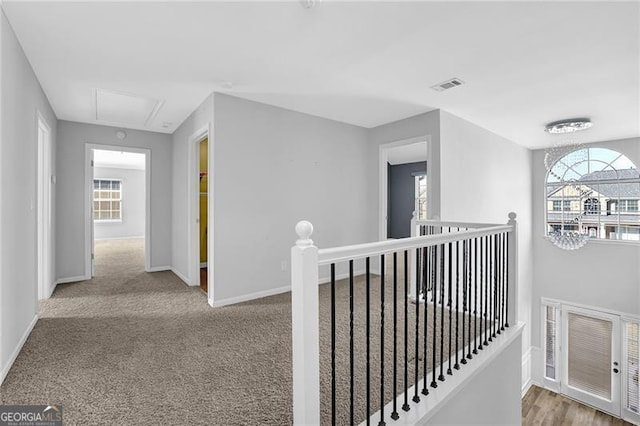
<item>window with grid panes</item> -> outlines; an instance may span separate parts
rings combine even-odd
[[[122,221],[122,181],[118,179],[94,179],[93,184],[93,217],[95,221]]]

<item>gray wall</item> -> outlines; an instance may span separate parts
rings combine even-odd
[[[533,157],[533,220],[533,271],[534,275],[533,298],[533,346],[541,348],[540,334],[541,298],[545,297],[638,315],[640,311],[640,245],[633,243],[625,243],[609,241],[592,241],[579,250],[568,251],[557,248],[545,236],[545,185],[547,172],[544,163],[544,150],[535,150]],[[636,166],[640,168],[640,138],[627,139],[590,144],[589,146],[613,149],[627,156]],[[542,360],[539,365],[538,377],[541,377]]]
[[[510,426],[520,425],[522,420],[521,407],[521,392],[520,371],[522,367],[521,362],[521,349],[522,343],[520,335],[501,352],[482,370],[475,375],[467,382],[430,418],[426,422],[421,424],[432,426],[446,425],[457,426],[499,425]],[[478,361],[472,360],[470,364]]]
[[[119,222],[102,222],[98,221],[94,222],[94,239],[112,239],[123,238],[144,237],[145,231],[145,170],[134,169],[99,167],[94,167],[94,178],[117,179],[122,180],[122,220]]]
[[[389,192],[388,213],[388,238],[405,238],[410,237],[411,231],[411,222],[415,206],[415,174],[421,172],[426,173],[426,162],[416,162],[414,163],[390,165],[388,171]]]
[[[0,12],[0,237],[0,381],[5,375],[10,362],[37,314],[37,249],[36,242],[37,224],[36,220],[37,208],[37,118],[36,111],[40,110],[52,131],[53,153],[55,157],[56,135],[56,118],[14,33],[5,17],[4,12]],[[52,196],[55,205],[56,188],[54,184]],[[55,229],[51,238],[56,239]],[[55,163],[52,170],[55,175]]]
[[[56,249],[59,254],[56,264],[56,277],[61,279],[85,276],[85,201],[85,149],[86,143],[147,149],[151,150],[151,181],[150,244],[151,268],[168,268],[171,264],[171,219],[172,193],[170,189],[172,184],[171,135],[127,129],[127,137],[122,141],[116,138],[115,133],[117,129],[112,127],[63,121],[59,121],[58,128],[57,162],[58,176],[58,196],[56,230],[58,235]]]
[[[532,152],[529,150],[474,124],[446,112],[441,111],[441,210],[443,219],[492,223],[507,223],[508,213],[512,211],[518,214],[518,306],[519,320],[527,323],[523,333],[523,354],[528,351],[531,341],[531,325],[532,279],[533,272],[531,244],[532,222]]]
[[[289,261],[291,248],[297,238],[293,228],[298,220],[310,220],[316,228],[312,237],[318,248],[377,241],[375,212],[378,188],[377,171],[368,161],[371,149],[366,129],[216,93],[214,100],[214,178],[215,239],[214,268],[215,279],[214,298],[218,301],[248,294],[286,288],[290,285]],[[286,262],[287,270],[281,270],[281,262]]]

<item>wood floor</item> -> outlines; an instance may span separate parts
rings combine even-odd
[[[632,424],[606,414],[555,393],[532,385],[522,401],[522,426],[539,425],[563,425],[584,426],[591,425],[606,426],[610,425],[621,426],[632,426]]]

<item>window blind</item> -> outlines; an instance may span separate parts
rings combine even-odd
[[[557,379],[556,374],[556,353],[557,337],[556,314],[556,307],[552,306],[546,306],[545,313],[546,311],[545,322],[546,326],[545,343],[545,377],[555,380]]]
[[[640,327],[639,323],[628,322],[625,327],[624,344],[625,350],[623,356],[624,367],[623,372],[625,372],[626,392],[624,404],[627,409],[635,413],[640,413],[639,407],[640,403],[639,396],[640,392],[639,383],[639,365],[640,357],[639,353]]]
[[[612,328],[613,324],[609,321],[568,312],[568,384],[573,387],[607,399],[611,401],[611,372],[612,358],[611,350]]]

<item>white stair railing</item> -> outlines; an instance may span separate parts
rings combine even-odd
[[[410,253],[414,259],[425,259],[419,263],[420,272],[426,281],[431,274],[439,296],[429,301],[415,297],[416,323],[416,359],[418,359],[418,316],[423,309],[425,325],[428,310],[432,308],[433,330],[439,325],[440,363],[440,377],[436,380],[436,355],[432,355],[433,369],[428,373],[433,375],[432,387],[437,387],[437,380],[444,381],[443,366],[446,360],[442,348],[445,331],[444,310],[449,314],[449,364],[448,375],[453,374],[451,366],[455,355],[455,370],[462,368],[465,363],[485,347],[510,324],[515,324],[517,316],[517,227],[515,213],[510,213],[507,225],[433,221],[412,222],[412,232],[419,233],[420,227],[431,228],[430,234],[401,239],[318,250],[311,239],[313,228],[311,223],[303,220],[296,225],[297,241],[291,252],[293,407],[293,420],[295,425],[315,425],[320,423],[320,377],[319,266],[331,265],[331,388],[331,423],[336,424],[336,356],[342,356],[336,351],[335,326],[335,264],[349,262],[350,278],[350,342],[354,341],[353,298],[353,262],[366,259],[366,282],[368,295],[371,272],[369,259],[380,260],[382,295],[385,291],[385,255],[394,257],[393,282],[395,294],[397,281],[395,262],[400,257],[408,262]],[[380,380],[381,398],[373,405],[379,407],[380,425],[386,420],[385,409],[384,359],[385,300],[383,295],[377,328],[380,332]],[[399,306],[393,297],[393,384],[394,401],[404,394],[397,391],[396,367],[400,364],[396,350],[397,313]],[[405,318],[404,363],[406,376],[408,288],[416,288],[414,297],[419,290],[414,272],[412,285],[408,286],[409,274],[404,274],[406,293],[404,299]],[[351,361],[350,420],[354,420],[354,367],[353,344],[348,355]],[[417,390],[419,384],[423,386],[422,394],[428,399],[426,355],[423,370],[424,379],[419,382],[416,374],[414,404],[420,401]],[[367,393],[369,388],[369,317],[367,313]],[[452,351],[452,315],[455,315],[456,339],[456,351]],[[396,420],[402,412],[395,407],[395,401],[389,418]],[[433,342],[433,354],[437,354],[436,333],[432,332],[429,343]],[[476,285],[480,282],[480,294],[472,294],[472,277]],[[462,331],[462,349],[458,348],[458,330]],[[405,395],[404,411],[410,410],[408,399]],[[423,333],[425,350],[428,338],[425,327]],[[442,227],[457,228],[450,232],[442,232]],[[455,272],[455,293],[453,287],[452,267]],[[445,273],[444,262],[448,262],[449,273]],[[427,262],[427,253],[433,256],[433,261]],[[472,300],[481,307],[472,307]],[[366,398],[369,411],[369,393]],[[462,329],[458,326],[461,317]],[[408,390],[404,382],[404,393]]]

